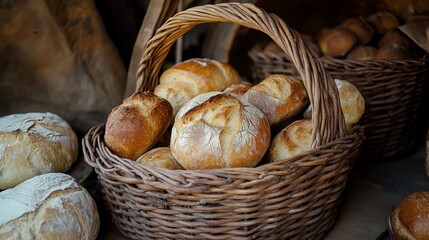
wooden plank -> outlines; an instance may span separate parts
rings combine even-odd
[[[124,99],[134,93],[137,82],[137,78],[136,76],[138,67],[143,54],[146,47],[146,44],[155,33],[158,28],[170,17],[176,12],[177,7],[179,0],[156,0],[150,1],[150,3],[147,10],[141,27],[134,46],[132,56],[131,58],[127,76],[127,81]]]

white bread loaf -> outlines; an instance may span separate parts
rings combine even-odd
[[[186,104],[178,113],[172,130],[171,143],[170,145],[172,154],[181,165],[186,169],[207,169],[222,168],[245,167],[254,167],[262,158],[268,148],[270,140],[270,129],[268,121],[262,112],[248,102],[241,99],[238,95],[219,92],[210,92],[196,97]]]
[[[71,176],[61,173],[49,173],[40,175],[25,181],[14,188],[8,189],[0,193],[0,239],[56,239],[79,240],[87,240],[96,239],[99,228],[99,218],[96,204],[88,192],[81,186],[77,184]]]
[[[146,166],[155,167],[160,167],[169,169],[173,170],[182,169],[184,168],[179,164],[171,153],[171,149],[168,147],[159,147],[151,150],[147,152],[141,156],[135,161],[138,163]]]
[[[25,113],[21,114],[14,114],[0,117],[0,189],[4,189],[13,187],[30,178],[44,173],[55,172],[66,172],[76,160],[78,155],[78,141],[75,133],[68,123],[64,121],[61,117],[51,113]]]
[[[412,240],[429,239],[429,191],[419,191],[411,194],[406,197],[399,203],[395,206],[391,212],[389,220],[389,229],[391,233],[394,237],[393,239],[402,240]]]
[[[167,100],[161,98],[150,92],[137,92],[124,100],[122,104],[114,108],[108,117],[105,130],[104,140],[108,148],[114,153],[119,156],[127,158],[131,160],[135,160],[140,156],[151,148],[157,142],[169,125],[172,118],[172,107]]]
[[[155,88],[154,93],[159,96],[168,100],[173,107],[173,116],[175,116],[180,108],[190,100],[200,94],[212,91],[221,91],[232,84],[240,81],[239,73],[229,64],[210,59],[200,58],[193,58],[177,64],[163,72],[160,78],[160,84]]]
[[[306,119],[302,119],[294,122],[285,128],[275,136],[270,145],[269,152],[269,157],[271,161],[279,161],[287,159],[298,155],[310,150],[311,145],[312,129],[312,124],[310,120]]]
[[[244,99],[255,106],[265,114],[271,126],[277,126],[283,124],[287,124],[308,105],[308,98],[306,90],[302,80],[292,77],[280,74],[274,74],[266,78],[258,84],[250,88],[242,97]]]
[[[360,92],[357,87],[355,87],[352,83],[343,80],[335,79],[335,81],[339,94],[341,108],[343,112],[345,120],[346,126],[349,129],[351,129],[352,125],[358,122],[362,116],[365,110],[365,102],[364,98]],[[305,110],[304,117],[307,118],[311,118],[311,105]]]

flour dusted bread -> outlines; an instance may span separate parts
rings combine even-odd
[[[171,149],[168,147],[159,147],[151,150],[147,152],[141,156],[135,161],[138,163],[146,166],[155,167],[160,167],[169,169],[173,170],[182,169],[184,168],[178,163],[174,157],[171,152]]]
[[[137,92],[124,100],[122,104],[113,109],[108,118],[106,124],[104,139],[107,146],[111,151],[119,156],[134,160],[150,149],[158,140],[162,135],[169,125],[172,118],[172,107],[168,101],[149,92]]]
[[[238,95],[219,92],[210,92],[196,97],[189,102],[178,112],[172,131],[171,142],[170,146],[173,155],[180,164],[186,169],[207,169],[222,168],[245,167],[254,167],[262,158],[268,148],[270,139],[270,127],[266,118],[262,112],[248,102],[241,99]]]
[[[389,227],[391,232],[394,236],[396,240],[412,240],[429,239],[429,191],[420,191],[411,194],[404,198],[400,203],[395,206],[390,215],[389,222]]]
[[[221,91],[227,87],[234,83],[238,83],[240,79],[238,72],[229,64],[210,59],[202,58],[193,58],[177,64],[163,72],[160,78],[160,84],[155,88],[154,93],[159,96],[168,100],[173,107],[173,116],[175,116],[180,108],[186,103],[196,96],[200,94],[212,91]]]
[[[303,153],[309,150],[311,146],[312,130],[312,124],[310,120],[306,119],[301,119],[294,122],[285,128],[276,135],[272,141],[270,145],[269,152],[269,156],[272,161],[279,161],[284,160]]]
[[[242,97],[244,99],[255,106],[265,114],[271,126],[275,126],[292,120],[308,103],[308,98],[306,90],[302,81],[293,77],[280,74],[274,74],[264,79],[263,81],[249,89]]]
[[[339,94],[341,108],[343,112],[345,120],[346,125],[348,129],[351,129],[352,125],[358,122],[364,113],[365,111],[365,102],[364,98],[356,86],[349,82],[343,80],[335,79],[335,81]],[[306,110],[304,114],[304,118],[311,118],[311,105]]]
[[[0,193],[0,239],[56,239],[79,240],[87,240],[96,239],[99,228],[99,218],[96,205],[94,201],[88,192],[84,188],[77,184],[71,176],[61,173],[49,173],[40,175],[25,181],[14,188],[8,189]]]
[[[64,172],[68,170],[76,160],[78,155],[78,141],[75,133],[68,123],[58,116],[52,113],[22,113],[9,115],[0,118],[0,189],[4,189],[13,187],[30,178],[44,173],[55,172]]]

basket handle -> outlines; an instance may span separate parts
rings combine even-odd
[[[246,3],[225,3],[221,4],[196,6],[178,13],[166,21],[156,32],[148,43],[140,63],[137,73],[137,82],[136,91],[153,91],[155,86],[159,84],[159,71],[171,47],[177,39],[198,24],[217,22],[229,22],[234,23],[263,32],[273,39],[291,59],[302,79],[307,90],[312,108],[312,123],[313,127],[312,148],[325,144],[346,135],[344,117],[340,105],[338,91],[332,78],[323,67],[321,60],[317,57],[307,48],[299,34],[294,30],[288,27],[277,15],[268,13],[252,4]]]

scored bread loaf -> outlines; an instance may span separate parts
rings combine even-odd
[[[400,203],[395,206],[391,212],[389,220],[389,229],[395,240],[429,239],[429,191],[419,191],[411,194],[404,198]]]
[[[262,112],[248,102],[241,99],[238,95],[219,92],[209,92],[211,93],[202,94],[194,98],[183,107],[178,113],[173,126],[170,146],[172,154],[181,165],[186,169],[207,169],[222,168],[245,167],[254,167],[261,160],[268,148],[271,134],[269,124],[266,118]]]
[[[119,156],[127,158],[131,160],[135,160],[140,156],[147,151],[157,142],[169,125],[172,118],[172,107],[168,101],[149,92],[137,92],[124,100],[122,104],[114,108],[107,118],[104,139],[106,145],[111,151]]]
[[[96,204],[89,193],[70,176],[62,173],[48,173],[34,177],[23,182],[17,186],[6,190],[0,193],[0,239],[57,239],[80,240],[89,240],[96,239],[99,228],[99,217]]]
[[[240,96],[244,95],[252,86],[253,88],[253,84],[249,82],[241,82],[239,83],[235,83],[224,89],[223,92],[227,93],[231,93],[236,94]]]
[[[78,153],[78,141],[75,133],[68,123],[58,116],[52,113],[23,113],[0,117],[0,189],[4,189],[13,187],[30,178],[44,173],[55,172],[66,172],[77,159]]]
[[[340,101],[340,105],[344,115],[344,119],[346,124],[347,129],[350,130],[353,124],[357,123],[361,118],[365,111],[365,102],[364,98],[356,86],[351,83],[347,81],[335,79],[336,86],[338,90],[339,94]],[[304,111],[304,118],[311,118],[311,105]]]
[[[308,103],[308,96],[304,85],[302,81],[294,77],[278,74],[274,74],[266,78],[258,84],[249,89],[242,97],[245,100],[255,106],[265,114],[271,126],[275,126],[289,123]]]
[[[271,161],[279,161],[284,160],[303,153],[309,150],[311,146],[312,130],[312,122],[308,119],[303,119],[295,121],[281,131],[275,136],[270,145],[269,152],[269,157]]]
[[[182,169],[184,168],[179,164],[171,153],[171,149],[168,147],[159,147],[151,150],[147,152],[141,156],[135,161],[138,163],[146,166],[155,167],[160,167],[169,169],[173,170]]]
[[[169,68],[161,74],[160,80],[160,84],[155,88],[154,93],[159,96],[169,101],[173,108],[173,116],[175,116],[180,108],[186,103],[196,96],[200,94],[212,91],[221,91],[227,87],[234,83],[238,83],[240,79],[238,72],[229,64],[210,59],[202,58],[193,58],[182,62],[178,63]]]

